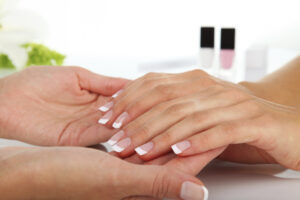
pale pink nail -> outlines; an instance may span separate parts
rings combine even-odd
[[[98,122],[101,124],[106,124],[111,118],[113,114],[112,111],[107,112],[102,118],[100,118]]]
[[[116,144],[125,134],[123,130],[122,130],[118,132],[110,138],[107,142],[110,146],[111,144],[111,146]]]
[[[153,142],[149,142],[147,143],[142,145],[136,148],[135,149],[136,152],[140,155],[144,155],[148,153],[153,147],[154,146]]]
[[[113,124],[113,128],[117,129],[121,127],[122,127],[122,126],[124,122],[129,116],[127,112],[123,112],[116,120]]]
[[[107,112],[109,110],[113,107],[114,103],[112,101],[110,102],[109,102],[99,108],[99,110],[103,112]]]
[[[121,94],[124,90],[122,89],[120,90],[114,94],[113,93],[112,98],[115,98]]]
[[[172,145],[171,149],[172,148],[175,154],[179,154],[186,150],[187,149],[191,147],[191,143],[188,141],[183,141],[178,143],[177,143],[173,145]]]
[[[186,181],[185,183],[184,181],[181,187],[181,191],[180,196],[183,200],[207,200],[208,198],[208,191],[206,187],[202,185],[199,185],[189,181]]]
[[[117,152],[121,152],[128,147],[131,143],[131,139],[130,138],[126,138],[120,141],[116,144],[113,146],[112,145],[113,150]]]

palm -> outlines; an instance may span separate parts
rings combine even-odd
[[[16,135],[16,139],[22,140],[33,144],[52,145],[89,145],[105,141],[114,131],[98,124],[97,120],[101,117],[101,113],[97,108],[105,103],[110,98],[103,95],[91,92],[81,87],[81,80],[73,69],[49,67],[44,68],[40,67],[22,72],[7,78],[5,82],[5,89],[4,96],[6,108],[9,108],[9,116],[13,116],[7,119],[10,135]]]

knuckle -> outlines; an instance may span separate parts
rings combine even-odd
[[[154,79],[144,79],[142,82],[143,87],[152,88],[154,87],[156,83]]]
[[[207,89],[211,90],[215,92],[219,92],[224,90],[225,88],[226,87],[220,84],[213,84],[212,86]]]
[[[166,85],[159,85],[154,88],[155,92],[160,94],[161,95],[168,95],[170,90],[168,86]]]
[[[146,78],[151,78],[156,77],[160,75],[160,73],[152,72],[148,72],[150,73],[147,73],[143,76]]]
[[[143,111],[145,106],[145,104],[141,101],[135,101],[137,102],[133,102],[135,103],[129,107],[127,112],[131,115],[129,116],[134,116],[139,113]]]
[[[157,112],[161,112],[162,110],[166,110],[168,108],[169,104],[169,102],[162,102],[164,103],[159,103],[159,104],[154,106],[154,111]]]
[[[138,129],[138,134],[139,136],[145,138],[143,137],[147,137],[147,139],[150,135],[151,133],[150,129],[151,130],[148,126],[144,125],[141,125]]]
[[[165,167],[159,171],[155,176],[153,180],[152,187],[152,193],[155,198],[162,198],[166,197],[167,193],[171,190],[172,184],[172,179],[170,175],[170,174],[175,173],[175,170],[171,169],[168,169]]]
[[[158,142],[163,141],[169,142],[168,143],[172,141],[176,141],[174,137],[174,134],[170,131],[168,131],[164,133],[161,137]]]
[[[184,113],[185,107],[185,105],[183,104],[177,104],[173,105],[166,109],[165,113],[168,115],[176,115]]]
[[[128,100],[124,99],[121,100],[114,105],[113,108],[113,113],[118,113],[127,107],[129,104]]]
[[[218,128],[220,128],[220,132],[221,130],[224,134],[228,134],[228,135],[237,133],[239,128],[239,126],[235,123],[230,122],[225,124],[223,125],[222,125]]]
[[[199,69],[195,69],[190,71],[192,74],[196,74],[200,76],[206,76],[209,74],[204,71]]]
[[[199,123],[203,123],[207,118],[203,112],[195,112],[197,113],[193,113],[190,118],[194,121],[193,122],[198,124]]]

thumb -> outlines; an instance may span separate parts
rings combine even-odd
[[[193,176],[189,175],[177,170],[172,169],[166,166],[142,165],[136,165],[132,164],[133,168],[129,174],[127,180],[131,180],[127,189],[130,194],[128,195],[135,197],[139,196],[156,198],[160,199],[167,198],[185,200],[207,200],[208,196],[208,192],[206,188],[201,181]]]
[[[94,73],[82,68],[74,68],[75,71],[78,76],[79,80],[80,87],[83,89],[88,90],[92,92],[107,96],[111,96],[112,95],[124,87],[129,81],[129,80],[118,78],[109,77],[101,75]]]

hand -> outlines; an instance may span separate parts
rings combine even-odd
[[[0,149],[0,186],[1,198],[8,200],[13,199],[49,199],[53,200],[70,199],[78,200],[85,199],[117,200],[124,199],[139,199],[143,197],[161,199],[165,197],[175,199],[207,199],[207,193],[201,181],[194,177],[172,167],[172,163],[161,166],[152,165],[150,166],[133,164],[112,156],[106,153],[97,150],[79,147],[60,147],[40,148],[11,147]],[[191,159],[188,165],[192,165],[193,161]],[[201,160],[196,158],[197,163]],[[202,161],[206,161],[201,157]]]
[[[185,73],[177,74],[149,73],[142,77],[127,85],[123,91],[112,101],[101,107],[100,110],[107,111],[107,109],[112,109],[101,118],[99,122],[106,125],[108,127],[120,128],[157,104],[162,103],[160,102],[171,100],[181,96],[195,93],[214,84],[215,80],[208,78],[208,74],[199,70],[193,70]]]
[[[146,160],[155,158],[171,150],[171,145],[173,145],[173,150],[180,156],[190,156],[205,152],[217,148],[224,147],[231,145],[221,156],[222,158],[240,162],[257,163],[273,163],[275,162],[292,169],[300,170],[300,153],[297,149],[300,141],[300,136],[298,133],[300,129],[300,116],[298,112],[292,108],[273,103],[259,98],[251,94],[251,92],[241,85],[236,85],[218,80],[207,75],[203,74],[202,80],[209,79],[208,84],[197,85],[200,91],[190,95],[181,95],[182,97],[165,102],[166,98],[162,93],[160,98],[154,93],[143,94],[144,90],[151,91],[151,88],[144,89],[140,92],[137,88],[134,93],[142,95],[135,98],[142,102],[146,101],[145,107],[124,107],[124,111],[130,113],[142,113],[142,111],[149,110],[147,113],[138,116],[133,114],[135,120],[131,121],[131,116],[127,120],[126,125],[121,132],[110,141],[111,144],[116,143],[113,148],[120,153],[121,156],[128,156],[134,153],[134,148]],[[124,98],[128,95],[126,90],[119,96]],[[178,88],[172,88],[173,94],[179,93]],[[185,88],[195,87],[194,82]],[[122,101],[122,99],[116,99],[116,103]],[[146,106],[158,104],[152,108]]]
[[[0,136],[4,138],[20,140],[26,142],[39,145],[79,145],[83,146],[95,144],[105,141],[114,131],[98,124],[97,120],[101,117],[101,113],[97,111],[97,108],[109,100],[110,96],[122,88],[128,81],[123,79],[106,77],[92,73],[82,68],[76,67],[33,67],[0,80]]]

